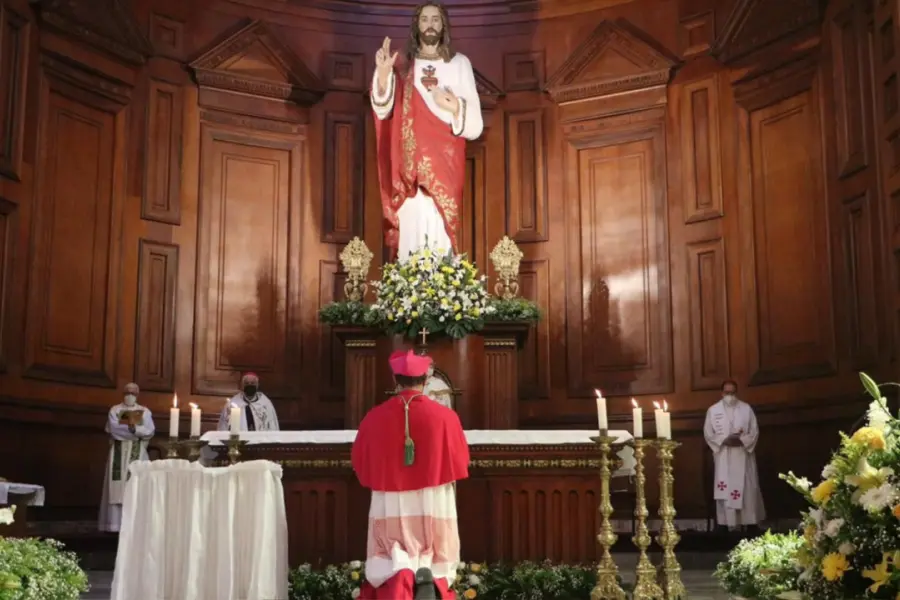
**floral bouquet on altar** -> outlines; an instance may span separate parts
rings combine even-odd
[[[486,276],[479,276],[476,267],[462,255],[450,254],[425,247],[412,254],[407,260],[384,265],[381,281],[372,282],[378,296],[371,310],[385,326],[387,332],[414,338],[424,330],[431,334],[443,334],[459,339],[483,328],[486,316],[494,310],[486,286]]]
[[[823,470],[821,483],[813,487],[809,481],[790,473],[780,476],[811,503],[811,508],[803,514],[803,542],[797,554],[798,568],[802,571],[798,580],[798,589],[781,594],[779,598],[802,600],[853,600],[867,598],[900,599],[900,423],[890,412],[877,384],[867,375],[860,373],[863,384],[873,400],[868,411],[867,424],[849,436],[841,434],[841,446]]]

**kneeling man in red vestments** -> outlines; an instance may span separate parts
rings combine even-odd
[[[454,600],[455,594],[449,589],[455,579],[460,553],[454,482],[468,477],[469,449],[458,415],[422,393],[432,359],[407,351],[397,351],[390,358],[390,366],[400,390],[398,394],[369,411],[360,425],[352,450],[352,464],[361,484],[372,491],[368,525],[367,558],[365,568],[366,582],[361,589],[360,600]]]

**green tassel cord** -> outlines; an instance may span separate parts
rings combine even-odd
[[[409,418],[409,401],[405,401],[404,403],[405,435],[404,462],[405,466],[410,466],[414,463],[415,457],[415,444],[410,435]]]

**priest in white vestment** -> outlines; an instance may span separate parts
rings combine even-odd
[[[737,384],[729,380],[722,385],[722,399],[708,409],[704,429],[704,436],[714,456],[714,497],[717,509],[717,524],[732,529],[757,525],[765,519],[765,510],[759,482],[755,450],[758,440],[759,432],[756,418],[751,406],[736,397]]]
[[[259,390],[259,376],[249,371],[241,378],[241,391],[226,401],[221,413],[217,429],[221,431],[230,431],[231,409],[235,405],[241,409],[241,431],[278,431],[280,428],[275,408],[271,400]]]
[[[125,486],[130,476],[129,466],[132,462],[149,460],[147,449],[150,440],[156,431],[150,410],[136,403],[140,388],[134,382],[125,385],[123,402],[112,407],[109,412],[105,428],[110,437],[110,445],[106,467],[98,526],[100,531],[119,532],[121,524],[122,508]]]
[[[449,17],[439,2],[424,2],[413,16],[412,30],[418,35],[408,41],[403,69],[394,70],[398,52],[392,52],[390,39],[386,38],[376,57],[371,96],[376,128],[377,159],[385,226],[385,243],[402,260],[425,245],[448,252],[457,250],[456,236],[461,210],[465,173],[465,140],[476,140],[483,132],[483,118],[472,65],[467,57],[451,49]]]

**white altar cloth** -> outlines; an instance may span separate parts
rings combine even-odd
[[[522,446],[593,444],[591,437],[598,435],[598,430],[466,430],[465,435],[470,446]],[[239,437],[249,445],[266,444],[277,445],[324,444],[352,444],[356,436],[356,430],[310,430],[306,431],[242,431]],[[613,475],[618,476],[629,476],[633,474],[634,465],[633,450],[629,445],[619,450],[618,455],[623,460],[623,466]],[[209,431],[201,437],[210,447],[222,445],[229,436],[229,432],[217,431]],[[633,438],[629,431],[609,431],[610,436],[616,438],[617,443],[627,442]]]
[[[39,485],[9,482],[0,482],[0,505],[5,505],[9,503],[9,494],[30,496],[26,504],[30,506],[43,506],[45,501],[45,488]]]
[[[264,460],[251,461],[228,467],[208,468],[182,460],[137,461],[130,465],[131,478],[125,488],[122,523],[111,600],[288,600],[287,524],[280,465]]]

